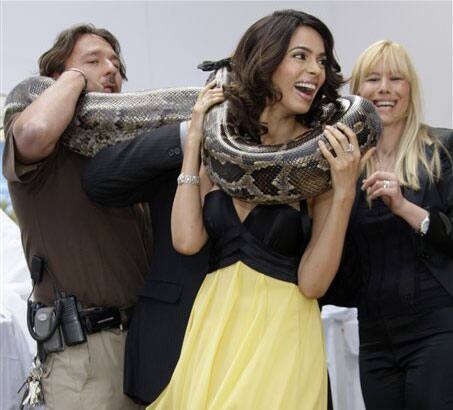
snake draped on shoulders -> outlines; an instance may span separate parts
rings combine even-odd
[[[382,129],[382,124],[372,103],[358,96],[345,96],[323,107],[322,121],[308,132],[286,144],[272,145],[253,144],[236,134],[228,123],[228,100],[212,108],[205,117],[202,159],[211,180],[231,196],[258,203],[289,203],[316,196],[330,188],[330,167],[318,148],[319,139],[327,141],[322,131],[325,124],[335,125],[339,120],[350,127],[357,135],[361,152],[376,144]],[[190,119],[193,106],[201,89],[197,87],[174,88],[113,94],[93,92],[82,94],[77,105],[74,117],[62,136],[62,142],[71,150],[82,155],[91,157],[104,147],[134,138],[142,133],[161,126],[177,123]],[[48,77],[31,77],[17,85],[8,95],[5,102],[4,123],[14,114],[22,111],[56,81]],[[225,66],[215,72],[217,82],[220,86],[229,82],[229,70]]]

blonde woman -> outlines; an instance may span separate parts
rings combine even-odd
[[[453,147],[453,134],[451,130],[430,128],[422,123],[419,85],[416,72],[406,51],[401,45],[390,41],[379,41],[365,50],[354,67],[351,80],[351,91],[373,102],[383,122],[383,133],[374,154],[367,164],[351,215],[344,258],[343,271],[332,288],[332,292],[345,287],[341,282],[349,277],[348,285],[353,282],[359,272],[361,285],[354,302],[351,298],[346,302],[358,305],[360,340],[360,371],[363,394],[367,410],[453,409],[453,279],[453,181],[450,154]]]

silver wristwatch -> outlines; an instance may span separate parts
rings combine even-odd
[[[420,222],[419,229],[419,234],[422,236],[426,235],[426,232],[427,234],[429,228],[430,220],[429,214]]]

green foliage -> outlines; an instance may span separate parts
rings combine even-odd
[[[13,209],[9,206],[8,202],[4,199],[1,199],[0,202],[0,207],[17,225],[17,218],[15,214]]]

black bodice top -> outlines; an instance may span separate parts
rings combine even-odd
[[[309,221],[306,202],[300,202],[300,212],[289,205],[256,205],[242,223],[234,207],[233,198],[219,189],[208,193],[205,198],[203,213],[204,224],[213,244],[210,260],[210,272],[228,266],[240,260],[253,269],[272,277],[297,284],[297,271],[300,259],[309,237]]]
[[[393,214],[380,198],[374,201],[370,209],[365,199],[365,195],[361,191],[357,212],[351,224],[351,230],[360,260],[360,269],[364,277],[364,286],[362,287],[359,304],[359,318],[363,319],[367,318],[390,317],[426,312],[435,309],[448,306],[453,306],[453,299],[428,270],[421,259],[417,256],[414,232],[411,226],[401,218]]]

